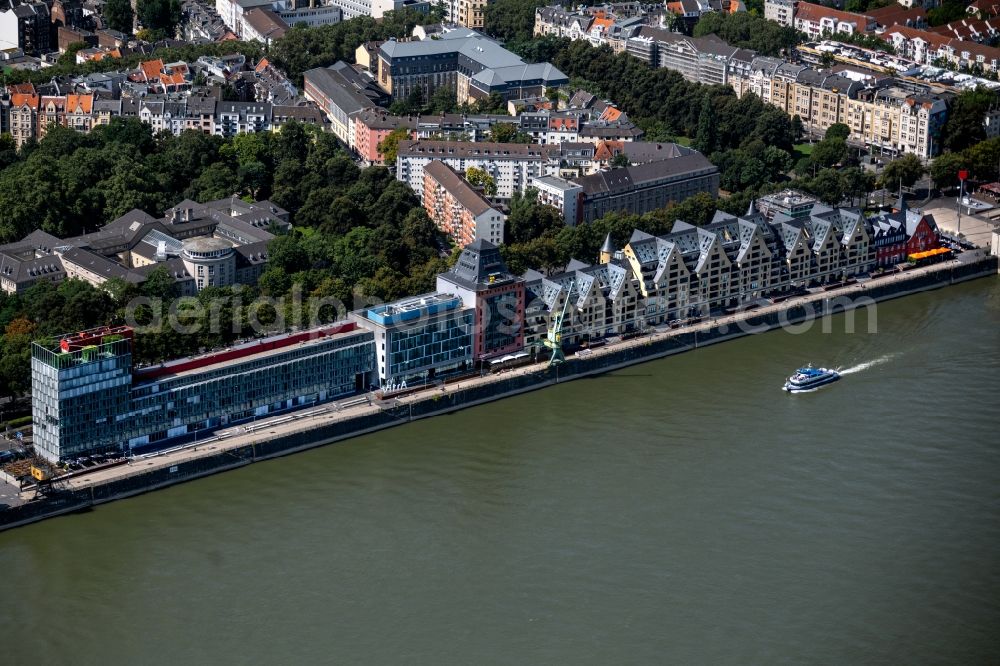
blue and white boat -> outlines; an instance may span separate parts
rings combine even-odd
[[[791,393],[808,391],[834,382],[840,379],[840,375],[836,370],[824,368],[815,368],[810,364],[805,367],[798,369],[794,375],[789,377],[784,386],[784,390]]]

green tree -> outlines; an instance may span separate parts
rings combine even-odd
[[[697,226],[703,226],[709,223],[714,215],[717,208],[717,201],[710,195],[704,192],[700,192],[678,203],[671,203],[666,210],[666,217],[671,220],[679,219]],[[668,230],[661,233],[668,233]]]
[[[700,37],[714,33],[732,46],[752,49],[764,55],[776,56],[795,47],[799,43],[800,36],[793,28],[783,27],[760,16],[745,12],[731,14],[720,12],[712,12],[702,16],[694,27],[693,36]]]
[[[126,34],[131,34],[133,27],[133,20],[134,16],[131,4],[129,0],[106,0],[102,9],[104,19],[108,28],[119,31]]]
[[[846,194],[850,196],[852,200],[856,198],[859,200],[859,205],[864,206],[869,194],[875,189],[875,183],[876,179],[873,173],[869,172],[857,167],[852,167],[842,171],[841,175],[844,185]]]
[[[912,154],[907,154],[886,165],[880,177],[881,186],[890,190],[895,189],[901,182],[903,186],[912,187],[926,172],[925,166],[918,157]]]
[[[959,187],[959,182],[958,172],[967,167],[966,159],[961,153],[943,153],[934,160],[930,167],[930,174],[936,187],[940,189]]]
[[[175,280],[165,266],[159,266],[148,274],[140,289],[142,295],[152,299],[158,298],[167,301],[177,296],[177,288]]]
[[[523,195],[519,193],[515,193],[511,200],[510,207],[511,212],[507,220],[505,231],[505,243],[526,243],[545,235],[554,233],[560,230],[564,225],[562,217],[555,208],[539,203],[537,199],[538,191],[533,188],[528,188]]]
[[[849,138],[851,131],[849,126],[843,123],[835,123],[828,127],[824,135],[824,139],[840,139],[845,141]]]
[[[522,140],[527,137],[529,143],[531,142],[530,137],[519,131],[517,127],[514,123],[501,122],[493,124],[490,130],[490,141],[498,143],[522,143]]]
[[[515,41],[526,42],[532,39],[535,9],[546,5],[546,0],[496,0],[486,5],[484,14],[485,32],[506,41]]]
[[[819,172],[815,178],[804,182],[805,189],[819,197],[822,202],[830,206],[838,206],[843,200],[847,191],[847,187],[845,182],[838,171],[834,169],[824,169]]]
[[[136,12],[140,22],[144,28],[149,30],[159,37],[173,37],[176,32],[176,28],[181,18],[181,9],[179,0],[137,0]]]
[[[940,5],[932,9],[927,12],[927,21],[932,26],[939,26],[967,17],[966,9],[969,3],[965,0],[943,0]]]
[[[698,126],[696,138],[693,144],[696,149],[705,155],[709,155],[715,151],[717,143],[717,130],[715,113],[713,107],[711,97],[706,95],[703,99],[698,119]]]
[[[383,157],[384,163],[388,165],[395,165],[397,158],[399,141],[411,139],[411,130],[405,127],[401,127],[392,131],[388,134],[378,143],[377,150]]]
[[[497,192],[497,188],[495,178],[484,170],[476,167],[469,167],[465,173],[465,178],[471,185],[475,186],[482,187],[485,194],[490,197],[495,196]]]
[[[476,113],[487,114],[507,114],[507,103],[503,96],[498,92],[493,91],[488,97],[479,100],[473,105],[473,109]]]
[[[614,168],[625,167],[630,166],[631,162],[625,152],[620,152],[613,157],[611,161],[611,167]]]
[[[36,328],[34,323],[22,316],[9,323],[5,328],[3,337],[0,341],[0,396],[19,396],[31,389],[31,379],[30,375],[31,361],[30,345]]]
[[[974,90],[966,91],[960,94],[951,104],[947,118],[941,134],[941,146],[944,152],[959,152],[987,138],[983,124],[985,114],[996,102],[995,94],[987,89],[981,87]]]
[[[434,91],[430,98],[428,106],[428,113],[443,114],[455,112],[458,108],[455,91],[447,86],[441,86]]]
[[[846,159],[848,152],[846,141],[838,136],[830,136],[815,145],[811,154],[812,161],[821,168],[831,167],[840,163]]]

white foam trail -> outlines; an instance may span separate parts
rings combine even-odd
[[[887,354],[871,361],[865,362],[845,369],[837,370],[842,375],[846,375],[858,373],[873,367],[887,362],[893,358],[896,354]]]

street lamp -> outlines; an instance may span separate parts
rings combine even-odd
[[[957,212],[957,228],[956,235],[960,237],[961,229],[961,210],[964,193],[964,183],[968,176],[968,170],[963,169],[958,172],[958,174],[960,181],[960,191],[958,199]]]

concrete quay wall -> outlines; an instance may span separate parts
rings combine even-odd
[[[927,273],[900,276],[896,282],[859,286],[849,293],[833,292],[811,296],[806,303],[785,304],[763,313],[746,313],[704,324],[700,328],[661,332],[600,349],[587,356],[572,356],[559,366],[509,372],[482,380],[474,379],[464,388],[449,389],[446,393],[410,396],[378,411],[280,434],[261,428],[257,434],[268,438],[213,452],[210,447],[191,459],[153,469],[143,470],[139,461],[122,476],[0,511],[0,530],[19,526],[198,478],[437,415],[444,414],[567,381],[603,373],[758,332],[762,332],[886,300],[997,274],[997,257],[985,257],[977,261],[947,266]]]

